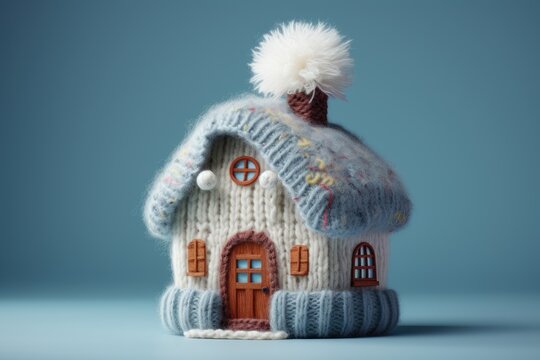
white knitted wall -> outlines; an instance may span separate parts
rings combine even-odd
[[[292,291],[304,290],[313,291],[327,289],[350,289],[352,252],[357,243],[365,241],[372,245],[376,254],[377,276],[381,287],[385,287],[386,281],[388,249],[388,234],[368,234],[361,238],[331,239],[310,230],[304,225],[296,210],[294,203],[279,181],[273,189],[263,189],[258,182],[246,187],[235,184],[229,177],[229,166],[237,156],[248,155],[257,158],[261,167],[261,173],[269,169],[255,149],[238,139],[230,137],[218,138],[214,143],[206,170],[212,170],[218,178],[217,186],[212,191],[202,191],[196,186],[186,200],[181,202],[176,216],[171,249],[172,265],[175,285],[180,288],[219,289],[220,259],[221,250],[229,237],[241,231],[252,230],[266,233],[274,243],[278,258],[279,288]],[[206,242],[208,271],[208,277],[187,277],[186,258],[187,243],[193,239],[201,239]],[[292,245],[303,244],[309,246],[309,276],[289,276],[289,251]]]

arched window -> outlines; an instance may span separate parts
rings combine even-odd
[[[365,242],[363,242],[356,246],[353,252],[352,261],[351,286],[355,287],[370,286],[375,286],[379,284],[377,280],[375,253],[372,246]]]

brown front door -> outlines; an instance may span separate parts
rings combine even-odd
[[[226,326],[234,329],[269,329],[269,304],[271,295],[277,287],[275,256],[273,245],[263,233],[246,232],[237,234],[229,242],[230,246],[224,249],[228,252],[226,270],[226,302]],[[269,252],[272,252],[273,261],[269,261]]]

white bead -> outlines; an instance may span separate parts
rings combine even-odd
[[[260,185],[264,188],[270,188],[275,186],[277,181],[277,176],[273,171],[267,170],[266,169],[259,177],[259,181]]]
[[[215,174],[211,171],[209,170],[204,170],[198,174],[196,181],[200,189],[205,191],[212,190],[217,184],[217,178]]]

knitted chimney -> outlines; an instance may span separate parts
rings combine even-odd
[[[353,62],[349,55],[349,49],[350,41],[345,41],[335,29],[320,23],[316,25],[306,23],[292,22],[265,35],[262,42],[254,51],[254,59],[251,65],[253,73],[252,82],[258,91],[264,94],[279,97],[286,95],[289,106],[294,113],[303,119],[315,125],[327,126],[327,101],[329,96],[344,97],[343,89],[351,83],[351,79]]]

